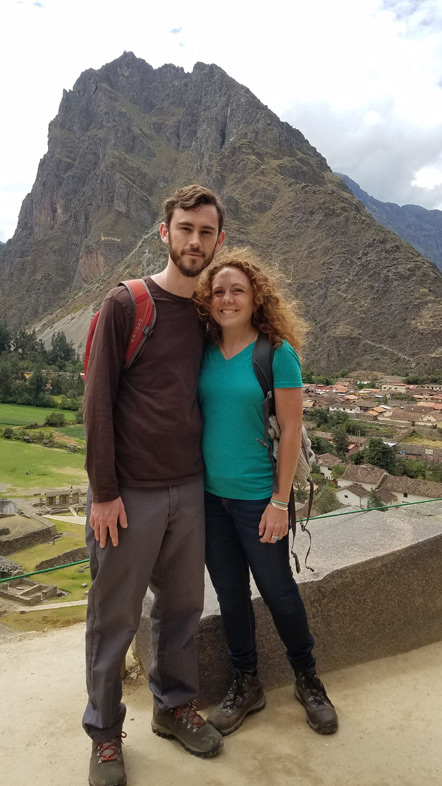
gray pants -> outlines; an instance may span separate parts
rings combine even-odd
[[[199,694],[198,671],[194,635],[204,605],[204,521],[203,480],[199,480],[182,485],[138,489],[120,488],[128,519],[128,529],[119,529],[119,545],[115,548],[108,539],[105,549],[100,548],[89,525],[90,499],[89,493],[86,540],[89,549],[92,582],[88,597],[86,644],[87,684],[89,699],[83,718],[84,729],[95,742],[107,741],[121,732],[126,710],[122,701],[121,664],[139,625],[143,599],[149,586],[154,594],[151,615],[153,661],[149,673],[149,685],[159,706],[163,708],[175,707],[193,700]]]

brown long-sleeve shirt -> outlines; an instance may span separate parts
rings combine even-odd
[[[145,342],[138,356],[127,371],[122,369],[133,318],[129,292],[121,286],[110,291],[104,301],[96,328],[88,367],[84,400],[84,417],[87,445],[86,466],[95,502],[105,502],[119,497],[119,486],[144,487],[185,483],[202,474],[201,440],[202,422],[197,400],[197,385],[203,345],[203,335],[192,300],[166,292],[150,279],[145,278],[157,306],[157,317],[153,333]]]

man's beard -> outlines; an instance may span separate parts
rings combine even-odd
[[[182,253],[176,251],[172,243],[169,240],[169,255],[176,266],[185,277],[192,278],[198,277],[202,272],[213,260],[216,250],[216,246],[209,255],[201,255],[193,264],[189,263],[189,266],[186,266],[181,257]]]

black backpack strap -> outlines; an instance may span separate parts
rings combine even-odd
[[[300,574],[300,565],[298,556],[294,549],[296,534],[296,529],[297,525],[295,499],[293,486],[292,486],[289,499],[289,522],[291,526],[293,538],[292,541],[291,555],[293,556],[295,562],[296,572]],[[314,572],[314,570],[307,562],[310,553],[312,542],[311,534],[308,525],[313,499],[313,493],[314,489],[312,480],[310,477],[309,482],[310,486],[309,495],[308,512],[305,521],[301,521],[300,524],[302,532],[307,533],[309,540],[309,546],[304,561],[305,567],[312,572]]]
[[[275,414],[273,383],[273,368],[272,368],[274,352],[274,348],[265,334],[259,333],[254,346],[252,362],[255,374],[262,389],[264,396],[269,398],[269,403],[271,400],[271,407],[269,404],[269,415]]]
[[[264,422],[264,440],[257,440],[267,449],[273,472],[273,491],[278,492],[278,484],[276,466],[271,443],[268,438],[269,428],[269,416],[276,414],[275,407],[273,377],[273,363],[274,349],[267,335],[259,332],[253,352],[253,368],[264,395],[262,407]],[[292,544],[291,553],[295,561],[296,573],[300,573],[300,566],[299,559],[294,549],[297,523],[294,490],[292,485],[290,493],[288,510],[289,524],[292,530]],[[313,484],[310,479],[309,506],[307,520],[301,527],[308,535],[310,540],[309,547],[305,559],[305,567],[312,571],[314,570],[306,564],[311,548],[311,535],[307,525],[312,504],[313,492]]]
[[[278,492],[278,484],[276,468],[276,464],[272,450],[272,445],[268,437],[269,431],[269,419],[270,415],[275,414],[274,391],[273,386],[273,372],[272,367],[274,352],[274,348],[265,334],[259,333],[254,347],[252,361],[255,374],[263,392],[264,398],[262,404],[262,408],[264,424],[264,436],[263,440],[258,440],[267,450],[273,473],[273,491]]]

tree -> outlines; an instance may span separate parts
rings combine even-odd
[[[0,323],[0,354],[6,351],[9,351],[10,347],[11,337],[10,333],[5,324]]]
[[[375,490],[372,489],[369,493],[367,504],[367,508],[384,508],[383,503],[380,497],[376,494]]]
[[[336,449],[337,454],[342,457],[345,457],[348,446],[348,439],[344,424],[332,429],[333,443]]]
[[[26,330],[21,329],[12,337],[12,346],[13,352],[17,354],[22,359],[30,360],[39,358],[44,361],[46,358],[46,352],[41,341],[37,339],[36,331],[27,332]]]
[[[347,431],[346,427],[349,420],[348,413],[341,411],[336,411],[329,414],[329,422],[332,427],[337,427],[341,425],[345,426],[345,431]]]
[[[10,355],[4,355],[0,360],[0,402],[10,402],[13,395],[15,379],[14,378],[14,369],[13,365],[10,361]]]
[[[340,507],[340,503],[338,499],[334,490],[330,486],[325,486],[318,494],[315,500],[315,505],[322,515],[333,511]]]
[[[344,473],[346,469],[346,465],[344,464],[339,464],[337,465],[336,465],[332,468],[331,473],[333,478],[336,479],[340,478]]]
[[[425,464],[417,459],[400,458],[396,463],[395,473],[399,475],[406,475],[407,477],[414,478],[425,479],[427,473]]]
[[[327,440],[321,437],[314,435],[314,434],[310,436],[312,448],[315,454],[320,455],[326,453],[331,453],[332,455],[336,455],[336,450],[333,444]]]
[[[302,488],[298,488],[295,493],[295,499],[300,502],[302,503],[306,501],[308,497],[308,493],[306,489]]]
[[[328,411],[324,409],[318,408],[310,411],[311,417],[315,420],[317,427],[328,424],[329,420]]]
[[[48,360],[50,364],[62,369],[64,369],[68,363],[75,361],[76,353],[73,343],[68,341],[64,332],[61,331],[56,333],[52,336],[50,349],[48,351]]]
[[[394,449],[385,443],[381,439],[375,438],[370,440],[369,446],[364,451],[365,457],[367,462],[376,466],[392,474],[394,473],[396,465],[396,455]]]
[[[37,406],[42,403],[42,398],[44,395],[46,384],[46,380],[41,371],[38,369],[33,372],[28,384],[31,400],[31,405]]]
[[[442,483],[442,464],[437,462],[431,462],[431,466],[429,468],[430,479],[435,482]]]
[[[353,435],[364,436],[367,432],[367,427],[360,421],[356,421],[349,419],[346,425],[347,433]]]

